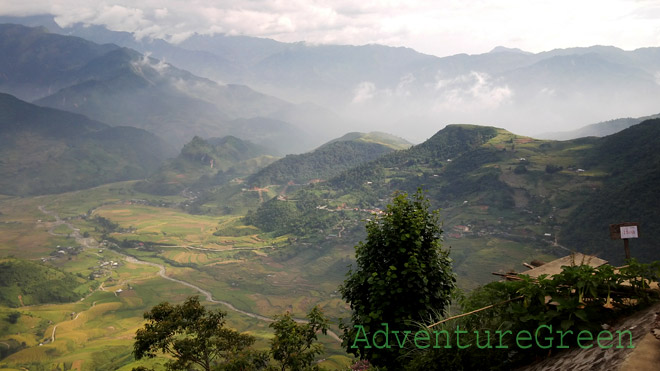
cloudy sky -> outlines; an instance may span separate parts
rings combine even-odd
[[[394,46],[406,46],[428,54],[443,56],[465,52],[471,54],[487,52],[497,45],[515,47],[534,52],[573,46],[612,45],[627,49],[660,45],[660,0],[398,0],[188,0],[126,0],[109,2],[93,0],[0,0],[0,14],[17,16],[54,13],[61,26],[74,22],[105,25],[114,30],[135,32],[138,37],[163,37],[176,42],[193,33],[223,33],[265,37],[287,42],[304,41],[315,43],[361,44],[376,43]]]

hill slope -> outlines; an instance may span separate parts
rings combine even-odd
[[[619,241],[608,242],[608,224],[626,221],[641,221],[643,237],[634,242],[633,256],[645,260],[660,259],[653,243],[658,237],[660,214],[659,160],[656,148],[660,145],[660,120],[650,120],[606,138],[585,138],[562,142],[542,140],[519,136],[498,128],[451,124],[425,142],[407,150],[395,152],[348,170],[326,182],[309,186],[264,203],[245,220],[258,227],[277,234],[291,233],[311,239],[310,231],[322,230],[329,236],[382,209],[392,193],[398,190],[414,192],[417,187],[423,187],[434,206],[442,208],[446,243],[451,245],[456,272],[466,276],[466,282],[485,282],[491,280],[490,272],[475,268],[488,266],[491,271],[514,268],[519,271],[524,268],[512,264],[511,257],[533,256],[529,248],[538,253],[566,254],[566,248],[596,254],[617,264],[624,260]]]
[[[297,184],[304,183],[314,180],[326,180],[348,169],[377,158],[393,151],[409,147],[410,143],[402,139],[383,133],[372,132],[374,133],[350,133],[329,142],[311,152],[298,155],[289,155],[273,163],[247,179],[247,183],[254,186],[283,185],[291,182]]]
[[[223,184],[234,178],[251,174],[277,159],[271,155],[272,150],[232,136],[221,138],[211,138],[206,140],[198,137],[194,138],[184,146],[179,155],[162,166],[146,180],[135,185],[137,190],[148,193],[162,195],[169,195],[178,193],[189,187],[198,190]]]
[[[37,106],[20,100],[10,95],[0,93],[0,188],[4,194],[16,194],[23,195],[32,194],[55,193],[91,187],[113,181],[141,178],[157,167],[168,156],[172,154],[172,148],[154,135],[146,131],[130,127],[112,127],[81,115]]]

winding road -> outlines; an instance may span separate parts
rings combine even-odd
[[[205,296],[207,301],[224,305],[230,310],[265,322],[273,322],[273,319],[259,314],[246,311],[237,308],[228,302],[214,299],[210,292],[198,286],[188,282],[171,277],[166,275],[166,267],[160,264],[151,262],[143,261],[115,250],[112,251],[116,253],[124,258],[128,262],[136,264],[147,265],[159,268],[158,275],[164,279],[184,285],[193,289]],[[47,211],[43,205],[39,205],[39,210],[45,214],[52,216],[56,219],[54,226],[50,228],[49,233],[55,235],[54,228],[59,225],[65,224],[73,231],[72,235],[79,244],[85,248],[98,248],[98,242],[92,238],[83,238],[78,228],[76,228],[71,224],[63,220],[53,211]],[[326,333],[335,340],[341,343],[341,340],[337,334],[330,330]],[[54,342],[57,325],[55,325],[52,332],[51,341]],[[306,319],[294,318],[297,323],[308,323]]]

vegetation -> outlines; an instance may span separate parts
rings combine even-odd
[[[455,278],[452,273],[448,251],[442,249],[439,240],[441,231],[438,225],[437,212],[429,213],[429,203],[420,189],[410,199],[406,193],[396,195],[383,216],[367,223],[367,239],[356,247],[356,269],[350,271],[346,280],[340,291],[353,310],[350,323],[344,326],[343,344],[347,351],[369,361],[376,366],[385,366],[397,369],[400,364],[398,351],[392,349],[368,346],[355,340],[359,337],[373,338],[381,344],[387,340],[374,336],[383,324],[393,331],[403,330],[414,322],[423,320],[433,313],[444,314],[450,302],[450,298],[455,286]]]
[[[131,127],[112,127],[80,115],[33,105],[6,94],[0,94],[0,156],[3,160],[0,164],[0,188],[3,194],[22,195],[30,195],[62,192],[93,187],[105,183],[144,177],[158,166],[171,152],[171,147],[151,133]]]
[[[219,311],[207,311],[205,307],[201,305],[196,297],[190,297],[181,305],[172,305],[166,302],[159,304],[144,315],[147,322],[144,327],[136,332],[136,340],[134,346],[134,355],[137,360],[146,357],[153,358],[159,352],[171,355],[175,359],[167,362],[167,370],[190,370],[193,366],[206,371],[210,371],[219,365],[225,367],[232,363],[234,359],[241,359],[238,355],[252,345],[255,341],[254,337],[224,327],[226,313]]]
[[[283,315],[276,317],[276,321],[270,324],[270,327],[274,329],[275,333],[274,337],[271,341],[271,354],[274,360],[277,361],[282,371],[289,370],[293,371],[312,370],[319,370],[318,366],[312,367],[315,356],[323,353],[323,345],[316,343],[318,333],[327,334],[328,326],[328,320],[318,307],[314,307],[307,315],[308,323],[297,323],[291,316],[289,312]]]
[[[169,161],[162,166],[146,180],[136,183],[135,189],[141,192],[158,195],[171,195],[176,194],[187,188],[197,191],[201,191],[224,184],[235,178],[250,175],[276,159],[270,155],[273,151],[266,148],[232,136],[205,139],[195,136],[191,141],[184,145],[179,156]]]
[[[201,176],[192,187],[211,184],[208,197],[195,191],[181,196],[154,197],[135,191],[132,182],[113,184],[75,193],[23,198],[0,196],[0,249],[5,253],[36,261],[45,258],[49,267],[76,274],[78,296],[67,302],[21,308],[16,324],[4,320],[13,309],[0,306],[0,340],[11,347],[3,364],[16,368],[74,368],[106,370],[127,369],[138,366],[162,369],[166,356],[134,361],[128,341],[142,325],[142,313],[163,300],[179,304],[195,290],[161,278],[157,267],[132,263],[118,254],[165,266],[167,276],[196,285],[241,310],[271,317],[287,311],[300,318],[317,303],[332,319],[351,316],[337,288],[353,259],[353,246],[366,236],[361,220],[380,213],[393,190],[412,191],[424,184],[431,207],[442,207],[444,245],[451,245],[452,269],[461,288],[472,289],[493,279],[492,271],[520,270],[519,261],[551,260],[559,245],[585,247],[592,242],[579,234],[584,230],[604,242],[592,244],[605,253],[622,256],[621,241],[609,241],[606,226],[611,221],[641,221],[641,239],[631,241],[632,256],[654,260],[654,250],[648,248],[655,230],[654,203],[657,179],[652,151],[654,125],[630,128],[633,133],[611,139],[590,138],[563,142],[538,141],[496,129],[460,125],[444,129],[427,144],[392,153],[347,171],[325,182],[308,186],[276,186],[253,189],[234,181],[215,188],[216,175]],[[454,349],[455,353],[424,352],[399,361],[409,366],[436,357],[474,365],[488,357],[512,364],[526,360],[485,349],[471,361],[469,351]],[[225,318],[232,327],[255,336],[255,349],[265,350],[272,335],[267,323],[230,311]],[[54,217],[38,210],[41,205],[103,245],[92,249],[73,249],[52,255],[54,246],[76,246],[72,229],[65,225],[54,226]],[[346,354],[330,337],[318,336],[329,354],[318,366],[336,369],[348,366]],[[477,290],[488,298],[463,305],[462,311],[520,297],[513,287],[504,293]],[[472,328],[467,318],[452,320],[433,329]],[[259,356],[259,352],[245,351],[233,358],[251,366]],[[592,220],[576,213],[591,208],[602,216]],[[510,305],[504,304],[483,312],[484,318],[506,308]],[[610,301],[621,315],[628,309],[616,306],[616,292]],[[203,175],[211,165],[195,161]],[[567,234],[576,219],[583,228]],[[513,170],[522,164],[528,171],[517,175]],[[118,268],[100,264],[112,261],[119,262]],[[451,143],[450,137],[466,141],[462,144]],[[247,219],[242,218],[249,207],[254,210]],[[635,131],[646,140],[635,142]],[[101,242],[107,229],[108,244]],[[574,323],[584,322],[574,313]],[[8,296],[18,302],[18,293]],[[615,148],[608,158],[607,147]],[[191,211],[211,215],[190,215]],[[342,178],[347,188],[336,182]],[[48,342],[55,331],[55,342]],[[92,282],[80,277],[95,277]]]
[[[296,200],[283,200],[279,198],[274,198],[266,202],[259,207],[256,212],[249,212],[244,219],[245,223],[253,225],[267,232],[273,232],[279,235],[291,233],[302,236],[306,235],[332,227],[339,221],[341,217],[339,213],[319,208],[324,205],[324,201],[316,195],[310,192],[298,192]]]
[[[581,251],[595,253],[615,263],[623,262],[622,241],[610,241],[607,228],[609,224],[625,222],[640,222],[640,238],[632,242],[633,255],[642,261],[649,262],[658,259],[655,241],[660,240],[660,197],[658,184],[660,184],[660,154],[655,150],[660,129],[660,119],[653,119],[629,128],[621,132],[602,139],[588,156],[586,166],[601,166],[607,170],[607,175],[603,177],[603,186],[585,198],[569,217],[570,223],[566,225],[561,234],[562,239],[572,246],[579,247]]]
[[[183,304],[173,306],[166,302],[157,305],[143,316],[149,321],[145,326],[137,331],[133,354],[137,360],[145,357],[154,358],[160,353],[169,355],[175,359],[166,363],[167,370],[189,370],[199,368],[206,371],[215,370],[257,370],[266,369],[273,370],[267,353],[251,350],[256,338],[224,327],[226,313],[219,311],[209,311],[199,303],[197,297],[189,297]],[[323,352],[323,346],[316,342],[318,332],[326,334],[328,329],[328,320],[317,306],[307,314],[308,323],[297,323],[289,313],[276,317],[270,326],[275,332],[271,345],[270,353],[282,371],[319,370],[318,366],[313,366],[315,356]],[[148,368],[140,366],[132,369],[136,371],[148,371]]]
[[[0,305],[15,307],[45,303],[60,303],[73,301],[79,299],[81,295],[75,290],[86,281],[75,275],[58,269],[22,259],[2,259],[0,263]]]
[[[277,161],[256,173],[248,178],[248,184],[256,186],[264,186],[274,184],[286,184],[290,182],[299,184],[306,183],[315,179],[326,180],[339,174],[344,171],[359,165],[376,159],[395,150],[387,144],[352,140],[350,141],[334,141],[324,145],[311,152],[298,155],[288,155],[284,158]]]
[[[519,274],[520,280],[495,282],[483,286],[461,300],[461,307],[465,313],[482,309],[486,310],[434,326],[433,331],[446,330],[449,334],[445,344],[458,345],[456,329],[460,328],[468,330],[462,332],[460,340],[461,347],[455,346],[448,348],[443,345],[425,350],[414,349],[407,369],[442,368],[456,370],[484,369],[484,365],[490,365],[491,370],[507,370],[548,355],[548,349],[559,349],[573,347],[590,348],[603,329],[601,324],[610,324],[617,318],[660,298],[660,291],[647,289],[650,282],[657,282],[660,275],[660,262],[641,264],[632,259],[628,266],[617,271],[610,264],[594,268],[579,261],[576,265],[563,267],[562,272],[551,277],[543,275],[535,279]],[[513,334],[524,332],[534,334],[537,329],[544,330],[542,342],[530,342],[528,346],[520,347],[516,336],[499,337],[495,334],[509,331]],[[563,334],[559,344],[548,343],[546,335],[561,330]],[[632,285],[625,285],[623,281],[629,281]]]

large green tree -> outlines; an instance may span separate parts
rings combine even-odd
[[[224,327],[226,313],[219,310],[215,311],[210,311],[203,307],[196,296],[187,299],[182,305],[172,305],[167,302],[162,302],[143,315],[147,322],[142,329],[137,330],[133,353],[136,359],[155,357],[160,352],[170,355],[173,359],[167,363],[167,370],[185,370],[200,369],[209,371],[213,368],[229,368],[234,360],[245,360],[243,352],[249,348],[255,341],[254,337]],[[258,362],[264,365],[268,360]]]
[[[389,336],[389,347],[377,347],[372,343],[374,332],[385,329],[385,323],[389,331],[413,330],[416,322],[427,319],[431,316],[444,313],[450,301],[455,285],[455,278],[452,272],[448,250],[443,250],[439,241],[441,234],[437,211],[429,212],[430,204],[420,188],[411,198],[405,193],[397,193],[383,215],[367,223],[367,239],[356,246],[356,267],[350,270],[344,283],[340,288],[343,298],[351,305],[352,313],[350,324],[344,325],[343,344],[348,352],[369,360],[372,364],[397,369],[400,364],[399,358],[400,352],[393,336]],[[385,340],[382,334],[376,336],[377,344],[383,346]],[[368,338],[369,343],[355,340]]]

